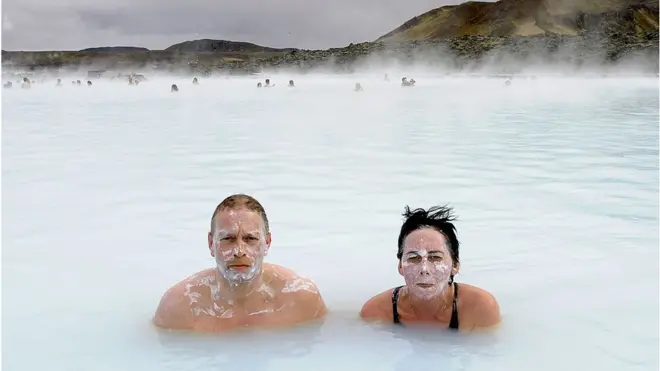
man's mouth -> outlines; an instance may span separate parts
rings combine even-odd
[[[426,288],[430,288],[436,285],[432,284],[433,283],[417,283],[416,285],[417,287]]]
[[[229,269],[240,270],[245,270],[250,268],[251,266],[247,264],[233,264],[228,266]]]

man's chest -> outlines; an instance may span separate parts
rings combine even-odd
[[[290,305],[283,304],[278,302],[268,302],[258,306],[246,307],[234,306],[223,303],[212,303],[206,306],[199,305],[191,308],[194,320],[194,329],[218,331],[241,327],[262,326],[278,325],[287,323],[295,318],[295,309]]]

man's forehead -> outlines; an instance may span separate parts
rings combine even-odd
[[[216,226],[234,227],[243,226],[247,227],[250,226],[254,228],[261,227],[264,225],[262,216],[257,212],[242,208],[238,209],[224,209],[218,212],[215,219]]]

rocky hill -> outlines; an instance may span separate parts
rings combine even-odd
[[[80,50],[80,52],[87,53],[122,53],[143,52],[147,52],[150,50],[144,47],[122,46],[115,46],[111,47],[98,47],[88,48]]]
[[[2,67],[12,69],[74,71],[82,69],[160,71],[206,75],[217,73],[246,74],[282,69],[304,72],[319,68],[340,72],[352,72],[364,67],[385,66],[392,63],[399,66],[421,64],[429,68],[458,71],[481,69],[485,66],[508,73],[526,69],[534,65],[545,66],[551,65],[570,66],[583,70],[623,64],[636,71],[656,74],[659,68],[658,21],[658,0],[501,0],[497,2],[471,2],[438,8],[414,18],[375,41],[324,50],[276,49],[250,43],[208,39],[188,41],[173,45],[164,50],[147,50],[122,47],[89,49],[77,52],[2,52]]]
[[[416,40],[434,40],[465,36],[509,37],[517,36],[562,35],[576,36],[583,33],[630,34],[644,38],[658,33],[658,1],[654,0],[502,0],[495,2],[468,2],[457,5],[444,6],[425,13],[410,20],[377,40],[384,42],[396,42]]]
[[[173,45],[165,49],[167,51],[183,53],[212,52],[236,52],[245,53],[268,52],[287,52],[295,50],[291,48],[281,49],[266,47],[247,42],[240,42],[223,40],[203,39],[198,40],[187,41]]]

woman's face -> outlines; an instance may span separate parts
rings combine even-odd
[[[414,296],[423,300],[428,300],[438,297],[448,288],[450,276],[457,273],[449,249],[448,241],[442,233],[432,228],[422,228],[412,232],[404,239],[403,253],[398,271],[403,275],[409,292]]]

